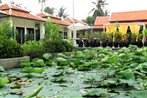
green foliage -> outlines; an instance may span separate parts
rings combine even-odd
[[[59,26],[57,24],[53,24],[51,20],[47,20],[45,24],[45,39],[48,40],[57,40],[61,39],[61,35],[59,33]]]
[[[57,64],[60,66],[67,66],[69,63],[67,60],[61,57],[57,57],[59,58],[56,58]]]
[[[61,6],[58,12],[58,17],[65,18],[69,16],[67,12],[66,11],[66,7],[65,9],[63,5],[62,8]]]
[[[32,65],[32,62],[26,61],[25,62],[21,62],[20,66],[21,64],[21,67],[28,67]]]
[[[4,72],[5,71],[4,67],[0,65],[0,72]]]
[[[12,28],[9,22],[10,21],[5,21],[5,23],[4,21],[0,27],[0,40],[1,38],[0,43],[0,58],[6,58],[17,57],[22,56],[22,50],[20,45],[14,40],[13,41],[14,35],[14,33]]]
[[[53,57],[52,54],[48,53],[45,53],[43,56],[43,58],[47,60],[52,58]]]
[[[93,88],[89,90],[84,94],[83,93],[83,97],[106,97],[107,95],[107,90],[106,89],[98,88]]]
[[[43,86],[41,86],[36,89],[38,90],[34,89],[36,90],[34,91],[29,95],[28,95],[24,98],[31,98],[37,96],[37,95],[43,88]]]
[[[12,28],[9,22],[10,21],[4,21],[0,27],[0,37],[1,41],[6,40],[12,38],[14,38],[14,33]]]
[[[43,59],[38,59],[33,61],[34,66],[42,67],[45,66],[45,63]]]
[[[0,77],[0,89],[2,87],[9,82],[9,81],[8,77]]]
[[[52,15],[54,14],[55,10],[55,8],[51,7],[46,7],[44,10],[44,12],[48,13]]]
[[[42,42],[40,41],[29,41],[25,43],[22,45],[22,47],[24,55],[29,56],[32,58],[34,58],[41,57],[44,53],[44,47]]]
[[[85,21],[86,23],[90,25],[94,25],[95,20],[94,17],[90,16],[88,16]]]
[[[16,42],[15,40],[8,39],[4,41],[0,41],[0,58],[6,58],[19,57],[23,56],[23,54],[22,50],[21,45]]]
[[[41,68],[25,68],[20,72],[25,73],[36,73],[40,74],[46,69],[43,67]]]
[[[64,40],[63,40],[57,39],[59,40],[48,40],[44,41],[44,43],[45,51],[49,53],[52,52],[56,52],[54,53],[59,52],[68,52],[72,51],[73,47],[68,41]]]

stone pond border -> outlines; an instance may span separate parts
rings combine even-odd
[[[10,58],[0,59],[0,65],[2,65],[5,69],[9,69],[19,67],[21,62],[26,61],[30,61],[30,57],[29,56],[26,56],[22,57]]]

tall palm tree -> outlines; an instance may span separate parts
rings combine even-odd
[[[96,18],[98,16],[104,16],[109,13],[106,13],[109,11],[105,10],[104,11],[104,6],[109,4],[105,2],[107,1],[105,0],[97,0],[96,2],[92,2],[95,6],[89,13],[93,12],[93,17]]]
[[[40,4],[41,2],[41,12],[43,12],[45,2],[49,0],[37,0]]]
[[[65,9],[63,5],[59,10],[58,13],[58,15],[56,15],[62,18],[65,18],[70,15],[66,14],[68,13],[64,11],[66,11],[66,7]]]
[[[55,8],[51,7],[46,7],[44,10],[44,12],[48,13],[52,15],[55,13]]]

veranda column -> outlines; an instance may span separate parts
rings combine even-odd
[[[69,39],[73,38],[71,36],[72,32],[71,34],[72,30],[68,29],[68,39]]]
[[[76,41],[77,36],[76,35],[76,30],[73,30],[73,34],[74,46],[77,46]]]
[[[40,39],[43,39],[45,36],[45,30],[44,23],[42,21],[40,24]]]
[[[36,31],[34,27],[34,40],[36,40]]]
[[[27,40],[27,27],[25,25],[24,30],[24,39],[26,43]]]

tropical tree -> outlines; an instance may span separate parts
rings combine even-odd
[[[88,16],[85,21],[84,19],[84,23],[85,22],[89,25],[93,25],[95,20],[94,17],[90,16]]]
[[[65,18],[68,16],[69,16],[66,11],[66,7],[65,9],[63,5],[59,10],[58,13],[58,15],[56,16],[58,16],[62,18],[62,17]]]
[[[46,7],[44,10],[44,12],[48,13],[52,15],[55,13],[55,8],[51,7]]]
[[[91,2],[96,6],[88,13],[92,13],[93,11],[93,15],[91,15],[95,18],[98,16],[104,16],[108,15],[108,11],[106,10],[104,10],[104,6],[109,4],[105,2],[107,1],[105,0],[96,0],[96,2]]]
[[[37,0],[40,4],[41,2],[41,13],[43,11],[45,2],[49,0]]]

